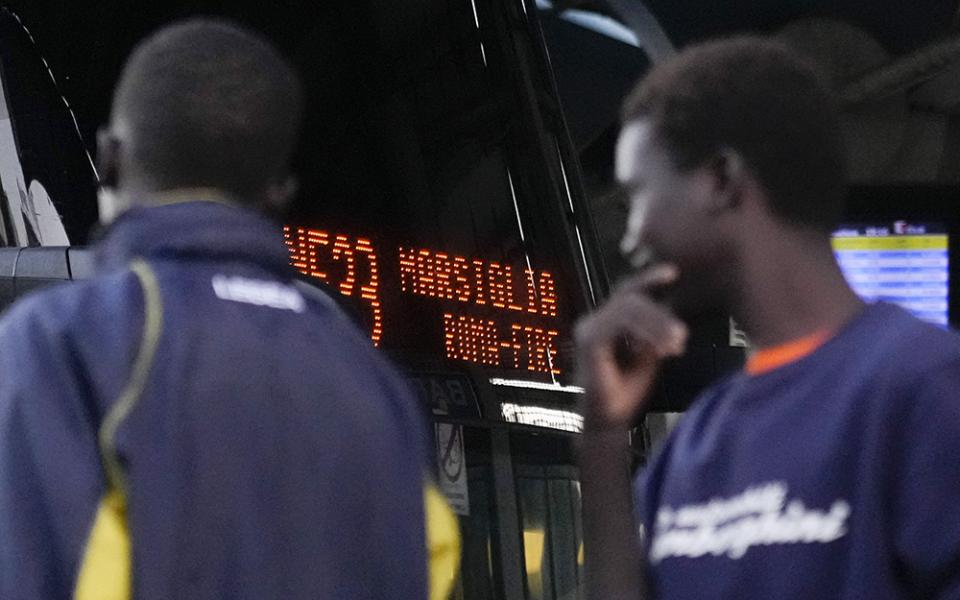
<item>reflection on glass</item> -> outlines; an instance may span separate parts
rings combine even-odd
[[[69,241],[59,215],[43,184],[35,180],[28,181],[21,165],[13,121],[6,96],[2,78],[0,78],[0,202],[4,202],[0,209],[0,245],[68,245]]]
[[[527,575],[528,597],[533,598],[543,598],[543,584],[542,580],[543,570],[543,557],[545,532],[541,529],[524,529],[523,533],[525,566]]]
[[[503,600],[499,571],[495,566],[499,551],[496,545],[496,509],[493,496],[492,474],[489,452],[489,432],[464,426],[466,450],[469,508],[469,516],[458,516],[462,545],[460,577],[451,593],[450,600]]]
[[[578,264],[583,261],[568,242],[571,220],[557,205],[567,194],[553,185],[563,167],[551,153],[544,155],[545,141],[525,125],[525,112],[516,107],[521,94],[512,32],[502,32],[503,5],[465,0],[424,0],[397,10],[397,3],[367,2],[321,3],[315,25],[298,52],[307,91],[306,119],[296,164],[302,191],[291,219],[291,242],[304,258],[301,269],[315,282],[332,287],[383,350],[411,369],[433,369],[439,361],[452,368],[477,366],[491,376],[550,384],[572,383],[572,321],[587,308]],[[503,35],[512,41],[481,46],[484,39],[500,39]],[[348,243],[357,260],[346,259]]]
[[[578,582],[585,582],[584,563],[584,557],[583,534],[581,508],[582,504],[580,484],[579,481],[571,481],[571,500],[573,507],[573,519],[576,538],[578,542],[577,556],[576,560],[577,564],[577,576]],[[583,598],[584,594],[582,588],[578,593],[577,598]]]
[[[576,597],[578,570],[576,557],[578,546],[571,500],[571,481],[564,479],[549,479],[548,486],[550,510],[551,552],[553,560],[555,593],[558,600],[574,600]]]
[[[553,465],[541,466],[519,465],[517,469],[517,489],[521,519],[527,600],[580,600],[584,598],[582,586],[583,572],[582,524],[580,514],[580,492],[575,469],[565,465]]]
[[[461,579],[451,599],[456,600],[491,600],[495,597],[493,593],[493,557],[491,533],[490,488],[488,481],[490,474],[489,467],[473,467],[468,470],[470,505],[470,513],[468,517],[460,516],[459,521],[463,546]]]
[[[526,576],[526,590],[528,600],[543,600],[553,598],[552,587],[550,583],[551,570],[549,563],[549,556],[545,557],[545,530],[547,522],[546,483],[542,478],[521,477],[518,482],[518,491],[524,547],[523,547]]]

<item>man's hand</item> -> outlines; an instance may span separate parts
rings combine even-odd
[[[589,426],[602,429],[627,429],[645,404],[662,359],[683,354],[688,334],[686,326],[669,309],[653,300],[649,293],[676,281],[678,274],[676,267],[669,265],[654,265],[624,282],[598,311],[580,320],[576,328],[578,352],[587,390],[586,420]]]

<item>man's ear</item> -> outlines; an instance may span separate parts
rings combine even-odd
[[[296,178],[292,175],[288,175],[268,184],[266,191],[265,202],[267,211],[274,215],[281,216],[286,214],[292,203],[299,189],[299,184]]]
[[[100,129],[97,133],[97,169],[100,187],[107,188],[117,188],[119,181],[119,169],[120,141],[108,129]]]
[[[740,153],[728,147],[723,147],[716,154],[710,164],[710,170],[713,176],[714,185],[713,204],[712,208],[717,211],[738,208],[742,200],[742,196],[745,185],[745,179],[748,173],[744,159]]]

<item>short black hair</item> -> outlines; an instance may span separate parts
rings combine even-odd
[[[739,152],[767,192],[773,212],[788,223],[829,232],[842,216],[846,185],[845,158],[837,100],[817,70],[779,41],[756,36],[745,36],[703,43],[686,48],[673,59],[654,68],[626,99],[622,116],[624,121],[647,120],[677,168],[685,171],[701,165],[725,147]]]
[[[203,18],[187,20],[165,27],[140,43],[129,57],[114,95],[114,115],[121,115],[131,129],[130,153],[138,168],[156,184],[168,189],[178,187],[215,187],[238,195],[241,200],[264,190],[268,183],[285,172],[298,135],[303,102],[301,84],[289,62],[263,37],[229,21]]]

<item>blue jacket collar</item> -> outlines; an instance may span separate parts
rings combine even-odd
[[[250,209],[218,202],[200,200],[165,205],[130,209],[115,220],[106,230],[103,238],[96,248],[97,268],[103,271],[126,267],[133,258],[167,258],[244,261],[255,263],[282,275],[293,276],[288,253],[283,241],[282,227]]]

